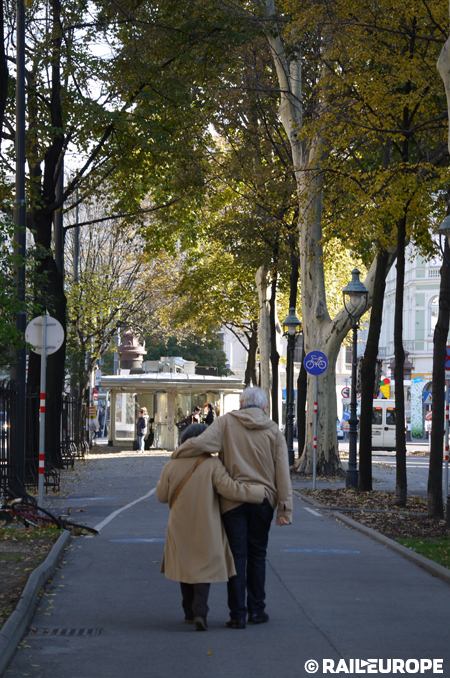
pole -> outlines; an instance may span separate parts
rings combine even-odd
[[[289,369],[288,398],[288,409],[286,425],[286,434],[288,453],[289,466],[293,466],[295,463],[295,457],[293,443],[294,410],[293,379],[294,355],[295,335],[288,334]]]
[[[26,327],[25,294],[26,221],[25,178],[25,12],[23,0],[17,0],[17,12],[16,97],[16,136],[15,140],[16,162],[16,192],[14,204],[14,252],[17,257],[17,261],[15,265],[15,279],[17,287],[17,297],[19,304],[22,308],[16,315],[16,328],[19,336],[23,342],[23,346],[15,352],[15,362],[11,375],[17,385],[17,410],[25,417],[26,401],[26,347],[24,339]],[[25,480],[25,430],[24,426],[19,426],[16,439],[16,474],[19,486],[24,486]]]
[[[449,484],[449,430],[450,426],[449,417],[450,393],[450,378],[446,382],[446,414],[445,437],[445,484],[446,506],[446,523],[447,527],[450,527],[450,507]]]
[[[78,190],[76,196],[77,203],[76,208],[76,226],[74,230],[74,245],[73,268],[73,277],[76,284],[79,280],[79,229],[80,231],[79,222]],[[75,374],[77,379],[78,379],[79,368],[78,361],[75,357],[72,362],[72,383]],[[79,388],[77,384],[71,383],[71,397],[78,399]]]
[[[316,480],[317,458],[317,438],[318,416],[318,375],[316,375],[315,382],[315,391],[314,414],[314,429],[313,452],[313,489],[316,489]]]
[[[39,435],[39,465],[38,488],[38,505],[42,507],[43,505],[44,478],[45,464],[45,428],[46,382],[46,369],[47,347],[47,316],[43,314],[42,331],[42,350],[41,359],[40,382],[40,402]]]
[[[358,482],[358,474],[356,457],[357,455],[357,428],[358,424],[357,413],[356,387],[357,365],[357,332],[358,326],[357,321],[353,316],[351,320],[353,333],[352,349],[352,372],[351,395],[349,429],[349,457],[348,468],[346,478],[346,488],[357,488]]]

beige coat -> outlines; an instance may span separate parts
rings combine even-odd
[[[232,480],[218,457],[211,457],[202,462],[195,470],[181,491],[171,510],[167,529],[164,555],[161,570],[168,579],[189,583],[224,582],[236,574],[233,558],[221,519],[218,493],[225,497],[243,502],[262,503],[265,495],[263,486],[254,484],[242,484]],[[164,468],[156,489],[156,497],[163,503],[169,503],[180,481],[196,462],[197,458],[187,458],[169,461]]]
[[[277,517],[284,516],[290,523],[292,519],[292,491],[286,442],[277,425],[260,408],[252,407],[231,412],[217,419],[198,437],[188,439],[172,454],[172,458],[189,457],[219,450],[219,455],[232,478],[241,482],[260,483],[265,487],[266,494],[273,508],[277,507]],[[240,502],[226,497],[221,500],[221,509],[223,513],[236,507]]]

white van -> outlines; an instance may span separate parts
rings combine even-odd
[[[372,451],[396,451],[396,419],[395,400],[383,399],[376,399],[373,401],[372,420]]]

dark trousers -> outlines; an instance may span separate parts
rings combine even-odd
[[[223,514],[222,518],[233,555],[237,574],[228,581],[228,604],[230,611],[230,618],[238,620],[245,620],[247,611],[256,615],[262,613],[265,607],[265,588],[266,556],[269,532],[274,512],[266,497],[262,505],[245,503]],[[247,606],[246,603],[246,589],[247,591]]]
[[[210,583],[204,583],[192,584],[181,582],[180,583],[182,595],[182,607],[183,607],[186,619],[193,619],[198,616],[206,619],[209,609],[207,604],[210,587]]]

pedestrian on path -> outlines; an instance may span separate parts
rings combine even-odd
[[[275,507],[277,511],[276,524],[282,526],[292,523],[292,494],[286,442],[277,425],[265,413],[267,401],[264,391],[257,387],[244,389],[240,401],[240,410],[231,412],[218,418],[198,437],[188,440],[178,448],[177,455],[184,458],[219,451],[219,457],[234,480],[249,483],[260,483],[265,487],[266,497],[262,505],[253,505],[245,501],[224,497],[221,501],[222,518],[234,558],[237,574],[228,581],[228,603],[231,618],[226,625],[234,629],[245,629],[248,611],[248,623],[258,624],[267,622],[269,617],[265,610],[265,589],[266,557],[269,531]]]
[[[233,481],[219,458],[201,454],[179,459],[176,450],[163,470],[156,488],[156,496],[161,503],[169,503],[170,513],[161,571],[167,578],[180,582],[186,623],[194,622],[196,631],[207,631],[208,596],[211,583],[227,581],[236,574],[233,558],[221,518],[218,493],[229,500],[262,504],[266,495],[262,485]],[[192,424],[183,432],[182,440],[197,436],[207,428],[205,424]]]
[[[216,418],[216,414],[212,403],[207,403],[205,406],[205,416],[204,423],[208,426],[210,426]]]
[[[144,439],[147,434],[147,427],[149,416],[146,408],[145,407],[139,410],[139,417],[136,423],[136,430],[138,446],[138,451],[143,453],[145,444]]]

